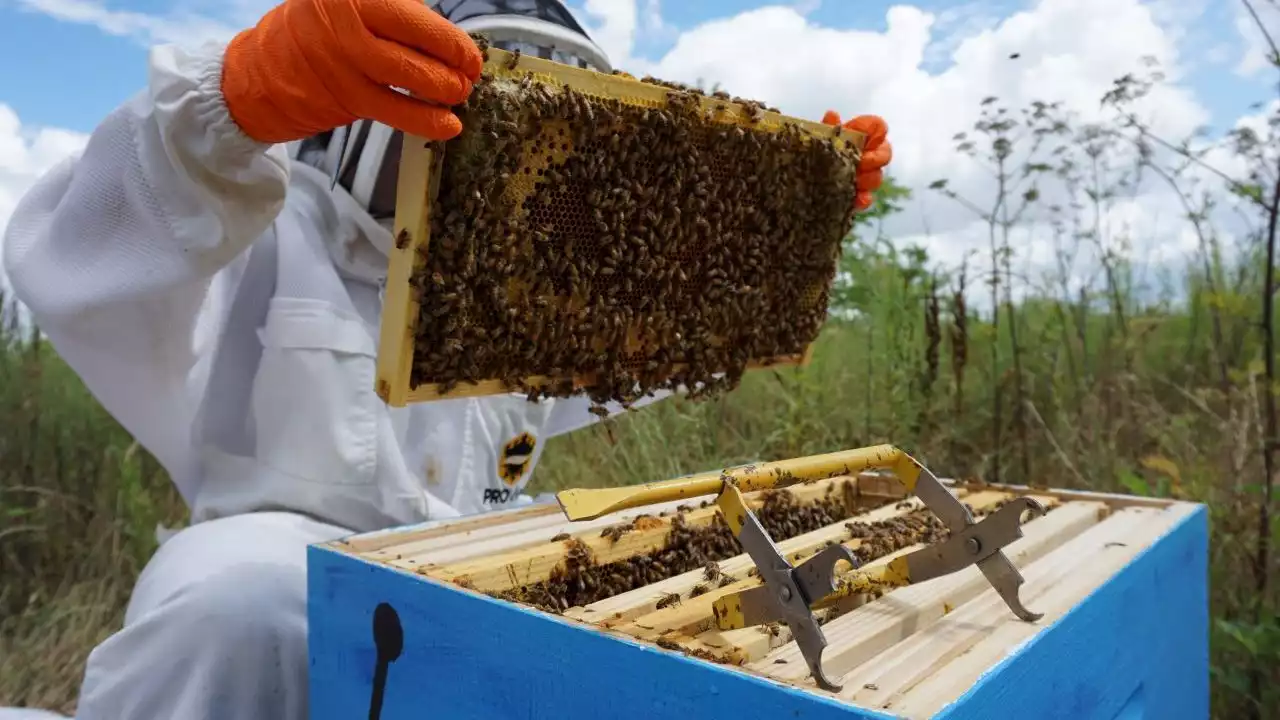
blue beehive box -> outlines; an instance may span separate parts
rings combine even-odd
[[[1005,551],[1024,576],[1022,601],[1044,618],[1030,624],[1015,618],[975,568],[823,611],[827,673],[844,683],[838,694],[817,688],[784,625],[719,631],[710,620],[711,599],[755,582],[750,560],[725,543],[711,498],[642,509],[587,523],[567,523],[556,506],[540,506],[353,537],[309,548],[310,714],[316,720],[451,718],[646,718],[879,718],[1172,720],[1208,718],[1207,512],[1198,504],[1122,496],[952,484],[953,491],[979,515],[1015,495],[1034,495],[1052,509],[1025,525],[1023,537]],[[875,564],[910,550],[930,526],[917,501],[895,496],[881,477],[830,479],[750,498],[792,562],[841,541]]]

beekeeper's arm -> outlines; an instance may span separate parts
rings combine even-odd
[[[104,406],[171,470],[185,469],[189,456],[189,433],[201,364],[219,327],[220,307],[234,289],[235,272],[221,273],[270,226],[283,204],[289,173],[284,142],[298,140],[366,117],[434,140],[452,138],[462,128],[447,107],[466,98],[483,65],[478,49],[467,35],[415,0],[289,0],[226,45],[210,45],[196,51],[161,46],[150,53],[148,88],[110,114],[94,131],[83,153],[54,167],[19,202],[4,237],[4,265],[19,300]],[[395,92],[389,86],[409,89],[420,101]]]

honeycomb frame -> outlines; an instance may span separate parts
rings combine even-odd
[[[415,386],[413,380],[417,330],[422,306],[413,281],[431,247],[432,209],[440,190],[442,170],[448,145],[409,135],[403,143],[397,189],[394,243],[390,251],[375,375],[375,393],[392,407],[444,399],[514,393],[509,379],[496,378],[463,382],[444,391],[434,381]],[[662,108],[673,94],[684,94],[668,85],[641,81],[624,74],[606,74],[488,47],[484,72],[492,78],[523,80],[571,89],[586,95],[619,100],[628,105]],[[811,138],[827,140],[859,157],[866,139],[862,133],[760,109],[743,100],[696,94],[699,110],[720,123],[776,132],[790,127]],[[749,359],[746,368],[808,364],[813,348],[811,340],[800,353]],[[591,385],[591,377],[534,374],[519,379],[531,387],[571,382],[576,389]],[[557,152],[553,143],[551,152],[542,154],[543,168],[566,156],[567,145]],[[513,183],[509,191],[529,193],[533,185]],[[813,289],[824,294],[824,309],[826,288]]]

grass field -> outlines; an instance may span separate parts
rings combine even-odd
[[[875,225],[906,193],[887,186],[879,212],[867,217],[846,249],[842,279],[832,300],[836,311],[808,368],[752,372],[734,393],[699,403],[672,400],[622,418],[612,436],[597,426],[552,441],[534,476],[534,492],[565,486],[633,483],[758,459],[776,459],[890,441],[910,450],[940,475],[1185,498],[1207,503],[1212,515],[1211,580],[1213,705],[1216,718],[1280,717],[1280,626],[1277,622],[1276,546],[1280,536],[1268,475],[1276,388],[1267,298],[1275,297],[1266,262],[1280,199],[1267,185],[1241,184],[1222,191],[1243,198],[1256,230],[1225,253],[1202,215],[1188,218],[1201,241],[1162,301],[1138,292],[1132,269],[1120,253],[1100,253],[1103,272],[1084,285],[1066,283],[1068,272],[1028,285],[1011,301],[1024,229],[995,203],[977,214],[993,228],[991,254],[964,269],[939,273],[922,251],[897,249],[879,239]],[[100,409],[48,344],[10,328],[0,349],[0,703],[72,710],[86,653],[118,626],[132,583],[153,549],[156,525],[181,522],[184,511],[161,468]],[[1033,161],[1015,158],[994,111],[976,131],[978,150],[1015,180]],[[1120,242],[1082,211],[1065,220],[1070,244],[1111,248]],[[1105,200],[1096,171],[1073,191],[1071,169],[1050,169],[1045,177],[1097,206]],[[1088,154],[1097,129],[1082,128],[1062,140]],[[1032,193],[1002,184],[1005,199],[1035,203]],[[952,194],[944,182],[928,192]],[[1124,143],[1120,130],[1103,136]]]

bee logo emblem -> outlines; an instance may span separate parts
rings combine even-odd
[[[501,454],[498,465],[498,475],[508,487],[514,487],[526,473],[529,467],[536,444],[536,439],[527,432],[519,435],[506,443]]]

